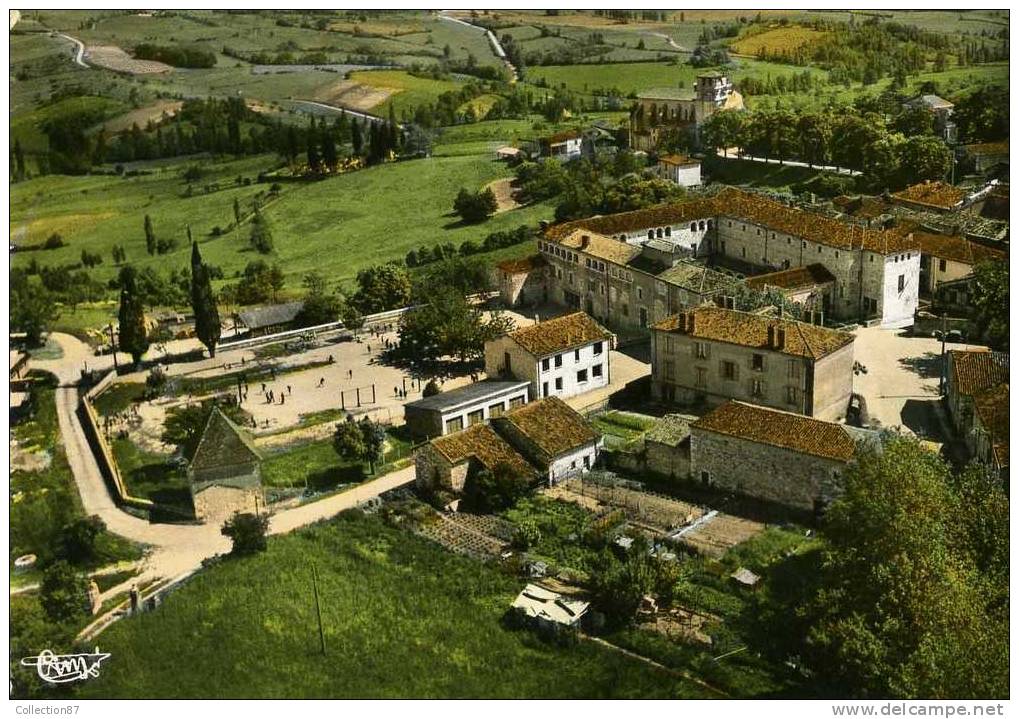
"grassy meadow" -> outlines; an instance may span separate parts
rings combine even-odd
[[[250,558],[229,559],[202,572],[167,598],[159,610],[121,621],[103,633],[103,650],[113,654],[99,678],[79,686],[79,697],[112,698],[398,698],[419,697],[470,698],[705,698],[711,694],[696,684],[587,642],[571,647],[556,647],[526,632],[503,629],[500,620],[523,583],[475,561],[449,553],[426,540],[355,514],[270,540],[268,552]],[[320,653],[312,580],[313,568],[317,571],[326,653]]]

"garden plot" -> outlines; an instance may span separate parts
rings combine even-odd
[[[139,60],[132,57],[120,47],[111,45],[88,46],[84,54],[85,60],[90,64],[117,72],[132,74],[160,74],[172,72],[173,67],[161,62],[145,60]]]
[[[470,515],[458,515],[434,514],[434,521],[425,521],[416,528],[416,533],[438,543],[450,551],[479,559],[487,559],[499,556],[506,546],[506,542],[476,527],[480,526],[474,519],[466,521],[462,518]],[[494,521],[500,521],[493,517]]]
[[[576,503],[590,507],[589,501],[593,500],[602,505],[622,509],[631,523],[663,534],[692,523],[703,516],[707,510],[696,505],[654,493],[636,490],[621,486],[611,486],[571,479],[559,486],[562,492],[577,495],[582,499]],[[570,499],[563,495],[562,499]]]
[[[687,530],[682,530],[672,535],[672,539],[690,547],[701,554],[716,558],[720,558],[731,548],[763,532],[766,526],[762,523],[722,513],[712,513]]]

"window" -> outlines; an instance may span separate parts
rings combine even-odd
[[[593,348],[593,354],[598,355],[602,354],[603,348],[603,343],[600,341],[594,343]]]
[[[947,270],[947,264],[946,260],[942,259],[940,260],[939,261],[939,271],[944,272]]]
[[[657,231],[657,236],[658,238],[662,238],[664,234],[663,230],[662,228],[658,228]]]
[[[561,354],[557,355],[555,355],[554,360],[554,365],[557,369],[561,367],[563,362],[563,358]]]
[[[591,371],[592,376],[596,378],[601,378],[603,375],[603,368],[601,364],[597,364],[592,366]]]
[[[482,423],[484,420],[484,409],[480,409],[475,411],[468,413],[468,426],[472,426],[476,424]]]
[[[699,229],[700,231],[704,231],[706,227],[705,223],[703,220],[699,222]]]
[[[706,359],[709,355],[707,343],[701,342],[696,342],[694,346],[695,348],[695,356],[700,359]]]
[[[799,362],[795,360],[789,360],[788,367],[788,375],[790,379],[799,379],[801,370],[801,366]]]
[[[489,416],[494,418],[502,415],[505,411],[505,406],[503,402],[499,402],[489,406]]]
[[[700,473],[700,477],[701,481],[705,486],[710,484],[711,479],[710,478],[710,473],[703,469]]]
[[[698,388],[705,389],[707,386],[707,369],[703,367],[696,367],[696,387]]]
[[[510,399],[509,403],[510,409],[525,405],[525,395],[521,395]]]
[[[574,356],[575,362],[579,362],[580,360],[580,351],[581,350],[577,349],[574,352]]]
[[[764,382],[760,379],[755,378],[751,382],[751,388],[750,386],[751,395],[754,397],[760,398],[764,396]]]
[[[588,380],[588,371],[586,369],[577,371],[577,383],[586,383]]]
[[[752,354],[752,364],[751,362],[752,369],[759,372],[764,370],[764,356],[760,354]]]
[[[696,232],[696,222],[691,222],[690,227],[690,231],[692,232]]]
[[[665,296],[667,293],[667,287],[665,283],[661,282],[657,282],[656,285],[657,294],[660,296]]]
[[[446,421],[446,433],[450,433],[457,432],[463,429],[463,422],[462,417],[456,417]]]
[[[628,309],[628,305],[623,303],[622,308],[622,312],[623,316],[628,317],[629,315]]]
[[[638,299],[643,299],[643,292],[642,288],[638,287],[637,290],[637,295]]]
[[[904,291],[905,285],[905,275],[898,275],[898,292],[901,293]]]
[[[583,464],[585,469],[589,469],[591,465],[591,459],[589,455],[585,455],[583,458]]]
[[[746,248],[744,247],[742,248],[741,249],[741,254],[742,258],[745,258],[746,256]]]
[[[671,226],[669,226],[665,228],[665,236],[667,237],[671,237]]]
[[[664,376],[666,379],[673,380],[675,379],[675,364],[673,360],[666,360],[664,363]]]
[[[547,381],[542,383],[542,397],[546,397],[549,396],[549,385]]]
[[[648,234],[648,239],[654,239],[654,232],[653,230],[649,230],[647,234]]]
[[[541,363],[541,367],[543,372],[547,372],[550,368],[550,362],[549,358],[544,358]]]
[[[561,392],[563,388],[563,381],[561,377],[555,379],[555,389],[557,392]]]
[[[798,404],[799,400],[799,389],[794,386],[786,386],[786,402],[789,404],[794,405]]]
[[[721,375],[723,379],[733,381],[737,379],[737,368],[736,364],[730,361],[723,360],[721,364]]]

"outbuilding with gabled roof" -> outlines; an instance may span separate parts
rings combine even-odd
[[[187,471],[196,518],[209,522],[225,519],[236,512],[256,513],[264,510],[265,502],[262,490],[260,470],[261,455],[246,432],[239,427],[217,406],[212,409]]]

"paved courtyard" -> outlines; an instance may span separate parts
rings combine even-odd
[[[916,435],[939,443],[945,441],[940,418],[939,387],[941,372],[941,342],[933,338],[908,336],[905,331],[872,327],[856,330],[855,359],[867,370],[854,376],[854,391],[865,398],[870,417],[885,427],[901,427]],[[948,343],[945,349],[970,349],[978,346],[959,343]]]

